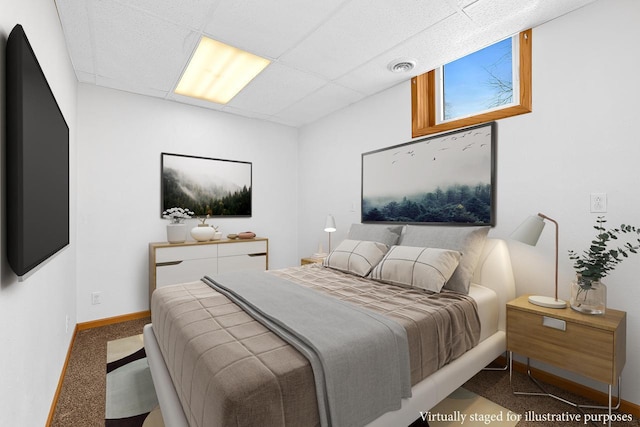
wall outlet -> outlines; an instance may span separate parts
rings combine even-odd
[[[101,303],[101,292],[93,292],[91,295],[91,297],[92,305],[96,305]]]
[[[607,212],[607,197],[606,193],[591,193],[590,198],[590,211],[593,213],[603,213]]]

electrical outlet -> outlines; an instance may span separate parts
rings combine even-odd
[[[92,306],[93,305],[97,305],[101,303],[101,292],[93,292],[91,295]]]
[[[603,213],[607,212],[607,193],[591,193],[590,198],[590,205],[591,209],[589,210],[593,213]]]

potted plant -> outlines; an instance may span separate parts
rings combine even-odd
[[[183,243],[186,239],[186,226],[184,223],[184,219],[189,219],[195,214],[191,210],[180,207],[173,207],[162,212],[163,218],[170,220],[170,224],[167,225],[167,241],[170,243]]]
[[[640,248],[640,238],[636,238],[636,243],[626,242],[620,246],[614,243],[621,235],[628,234],[640,235],[640,229],[633,226],[623,224],[618,228],[605,229],[605,217],[598,216],[594,228],[597,234],[588,249],[579,254],[569,249],[569,258],[574,261],[573,266],[577,274],[576,280],[571,285],[571,295],[570,306],[577,311],[592,314],[604,314],[606,306],[606,287],[600,280],[605,277],[621,262],[632,254],[636,254]]]

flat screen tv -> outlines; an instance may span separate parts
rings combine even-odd
[[[16,274],[22,277],[69,244],[69,131],[68,126],[23,29],[21,25],[16,25],[8,37],[6,51],[6,210],[7,257],[9,264]]]

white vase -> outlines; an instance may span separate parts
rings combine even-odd
[[[193,238],[197,241],[209,241],[214,237],[215,231],[213,228],[206,224],[198,224],[198,226],[191,229],[190,233]]]
[[[183,223],[171,223],[167,225],[167,241],[170,243],[182,243],[186,241],[186,225]]]
[[[218,231],[215,231],[212,240],[221,240],[222,236],[222,232]]]

